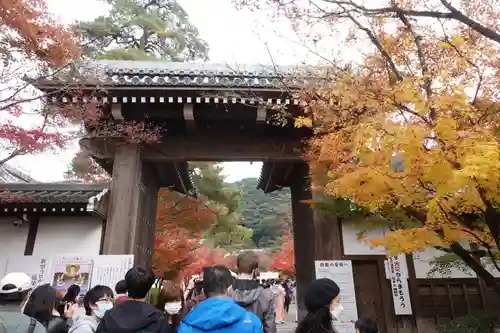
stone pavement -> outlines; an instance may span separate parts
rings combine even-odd
[[[277,324],[277,332],[280,333],[293,333],[295,330],[296,324],[295,319],[296,321],[296,316],[297,308],[295,302],[290,305],[289,313],[287,314],[286,321],[284,324]]]

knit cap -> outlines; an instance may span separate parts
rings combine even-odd
[[[338,296],[340,292],[340,288],[338,286],[333,280],[325,278],[321,278],[323,279],[318,279],[312,282],[309,287],[305,296],[305,303],[306,307],[309,312],[315,312],[321,308],[326,307],[332,302],[332,300]]]

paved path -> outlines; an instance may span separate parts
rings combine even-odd
[[[285,324],[277,324],[277,329],[278,333],[293,333],[295,329],[296,325],[296,316],[297,308],[295,302],[290,305],[289,313],[287,315]]]

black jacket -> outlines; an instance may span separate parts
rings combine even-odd
[[[106,312],[106,313],[100,322],[95,333],[170,333],[170,330],[167,319],[162,312],[151,305],[146,303],[132,300],[128,300]]]
[[[47,329],[47,333],[68,333],[69,328],[68,325],[67,320],[58,316],[54,316],[49,322],[43,324],[46,328]]]

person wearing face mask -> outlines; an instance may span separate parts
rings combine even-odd
[[[69,333],[92,333],[96,332],[99,323],[102,319],[107,311],[112,310],[113,305],[111,300],[113,296],[113,292],[108,286],[97,285],[90,289],[86,294],[83,301],[85,310],[85,315],[78,317],[77,321],[72,326],[69,331]]]
[[[310,284],[305,296],[305,303],[308,313],[299,323],[296,329],[295,333],[336,333],[334,326],[335,321],[339,320],[339,317],[343,310],[343,308],[340,302],[340,289],[334,281],[329,279],[317,279]]]
[[[176,332],[179,325],[182,319],[184,311],[183,293],[181,289],[176,285],[170,281],[164,282],[158,298],[157,308],[164,311],[167,317],[170,328],[169,332]]]

